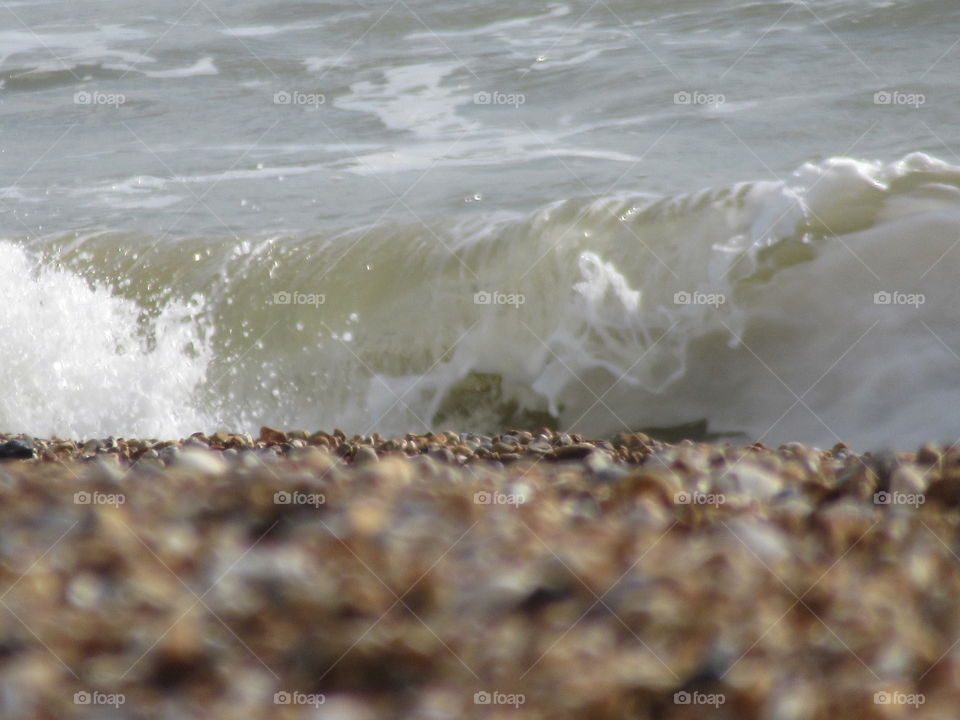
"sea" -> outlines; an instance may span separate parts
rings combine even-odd
[[[197,431],[256,431],[261,425],[382,435],[450,429],[480,433],[547,426],[594,437],[641,430],[749,442],[908,450],[925,441],[952,443],[960,436],[960,7],[954,0],[570,0],[565,2],[429,0],[124,0],[6,0],[0,10],[0,429],[46,437],[181,437]]]

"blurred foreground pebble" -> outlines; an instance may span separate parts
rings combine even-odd
[[[727,718],[750,719],[951,717],[960,696],[960,451],[925,445],[915,454],[856,455],[842,444],[826,452],[791,444],[777,449],[688,443],[667,446],[637,433],[596,441],[546,430],[485,436],[444,432],[389,439],[264,428],[257,437],[219,432],[174,442],[112,438],[83,441],[0,436],[8,452],[0,467],[0,716],[41,718],[511,718],[564,719]]]

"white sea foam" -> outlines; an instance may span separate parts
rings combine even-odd
[[[4,390],[0,395],[0,425],[5,431],[77,437],[114,435],[167,436],[181,434],[204,424],[205,416],[195,406],[194,390],[204,381],[210,352],[192,317],[203,298],[196,298],[191,304],[170,302],[155,319],[146,320],[137,305],[66,271],[39,266],[22,248],[0,241],[0,338],[0,367],[4,368]]]
[[[619,3],[591,8],[561,2],[465,5],[448,0],[392,7],[332,0],[319,18],[315,4],[240,4],[219,10],[107,4],[110,24],[99,23],[64,0],[15,3],[16,28],[0,30],[0,112],[5,128],[0,236],[17,241],[1,255],[5,304],[36,306],[37,287],[63,287],[70,302],[39,329],[20,322],[5,329],[20,359],[0,419],[10,429],[108,433],[146,427],[187,432],[200,421],[255,430],[261,423],[401,432],[439,423],[482,429],[501,428],[526,411],[554,414],[557,424],[595,433],[708,419],[713,430],[743,431],[755,439],[878,444],[959,435],[954,283],[960,247],[958,168],[913,150],[941,153],[950,144],[956,5],[946,1],[824,0],[814,14],[770,2]],[[111,355],[105,336],[136,337],[144,307],[166,306],[151,333],[177,338],[176,301],[198,293],[216,338],[200,362],[171,343]],[[63,347],[94,356],[110,381],[102,414],[86,390],[44,394],[34,385],[88,388],[92,382]],[[178,382],[151,385],[133,372],[177,374],[197,381],[202,415]],[[279,307],[268,302],[280,291],[326,296],[317,306]],[[15,253],[55,256],[64,261],[30,275]],[[276,104],[278,91],[325,95],[310,108]],[[477,291],[524,296],[525,303],[473,304]],[[120,105],[77,102],[77,91],[123,94]],[[676,103],[677,92],[724,95],[723,104]],[[880,92],[925,96],[923,106],[877,102]],[[524,104],[477,102],[476,93],[524,96]]]
[[[142,72],[148,77],[162,79],[191,77],[209,75],[216,75],[220,73],[215,65],[212,57],[205,57],[198,60],[191,66],[176,68],[165,70],[146,70]]]
[[[184,389],[198,383],[212,401],[206,416],[221,426],[255,428],[259,422],[397,433],[451,419],[460,426],[486,430],[525,410],[551,413],[560,425],[593,434],[706,420],[715,431],[738,431],[768,442],[795,440],[828,445],[841,439],[863,446],[891,443],[904,447],[927,438],[959,435],[960,332],[956,328],[955,268],[960,218],[960,168],[919,153],[887,165],[836,157],[802,166],[785,182],[746,182],[670,198],[632,195],[556,202],[525,218],[507,212],[431,226],[374,225],[334,236],[253,238],[235,247],[208,240],[157,247],[157,262],[175,268],[178,293],[207,292],[206,310],[220,338],[213,356],[180,355],[187,342],[200,343],[181,306],[171,304],[156,322],[157,348],[146,352],[137,342],[136,306],[59,269],[31,276],[23,252],[6,246],[8,303],[6,361],[24,388],[5,398],[0,419],[19,427],[118,432],[126,428],[187,428],[201,419]],[[116,241],[100,233],[67,245],[67,265],[109,271],[116,258]],[[272,302],[278,292],[311,293],[325,300],[311,305]],[[146,261],[130,279],[132,291],[153,281]],[[463,393],[473,377],[496,378],[496,386]],[[64,361],[62,347],[83,347],[84,362]],[[207,362],[223,380],[216,390],[203,382]],[[74,410],[100,402],[105,410]]]

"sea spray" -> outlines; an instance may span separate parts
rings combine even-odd
[[[955,250],[960,224],[960,169],[926,155],[914,154],[887,165],[837,157],[804,165],[783,182],[745,182],[666,198],[626,193],[593,199],[570,197],[524,215],[502,212],[460,219],[426,218],[425,225],[388,223],[356,229],[322,228],[313,234],[179,239],[99,232],[24,242],[35,254],[59,257],[59,263],[33,273],[23,251],[7,244],[4,292],[16,294],[4,359],[20,389],[4,398],[2,420],[11,426],[70,432],[125,433],[141,419],[148,427],[188,433],[203,424],[256,431],[260,424],[400,433],[446,425],[484,432],[506,424],[551,425],[599,435],[631,429],[707,421],[710,430],[771,442],[794,440],[830,445],[840,439],[870,445],[960,435],[958,376],[960,337],[956,327]],[[48,295],[56,305],[45,322],[30,321],[31,309]],[[144,345],[143,316],[156,343]],[[83,363],[62,349],[83,347]]]
[[[6,242],[0,242],[0,350],[5,386],[0,396],[0,427],[9,431],[77,437],[116,435],[159,437],[182,435],[205,425],[210,418],[196,404],[195,391],[207,378],[210,349],[198,319],[204,303],[202,296],[167,303],[152,317],[134,302],[114,295],[109,287],[88,282],[81,276],[52,264],[40,264],[23,249]]]

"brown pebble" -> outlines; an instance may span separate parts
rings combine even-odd
[[[316,433],[309,439],[310,445],[322,446],[330,448],[336,446],[336,440],[332,438],[324,433]]]
[[[940,462],[941,454],[940,450],[937,446],[928,443],[921,446],[918,451],[916,457],[916,461],[921,464],[928,465],[938,464]]]
[[[228,433],[222,431],[218,431],[211,436],[211,444],[222,448],[227,446],[230,441],[231,437]]]
[[[267,426],[261,427],[259,437],[260,441],[270,444],[279,444],[287,441],[287,434],[281,431]]]
[[[949,477],[945,478],[938,478],[931,482],[925,494],[928,501],[937,503],[952,508],[960,506],[960,478],[954,477]]]
[[[545,459],[556,460],[576,460],[585,458],[595,451],[594,446],[584,443],[561,446],[556,448],[545,455]]]

